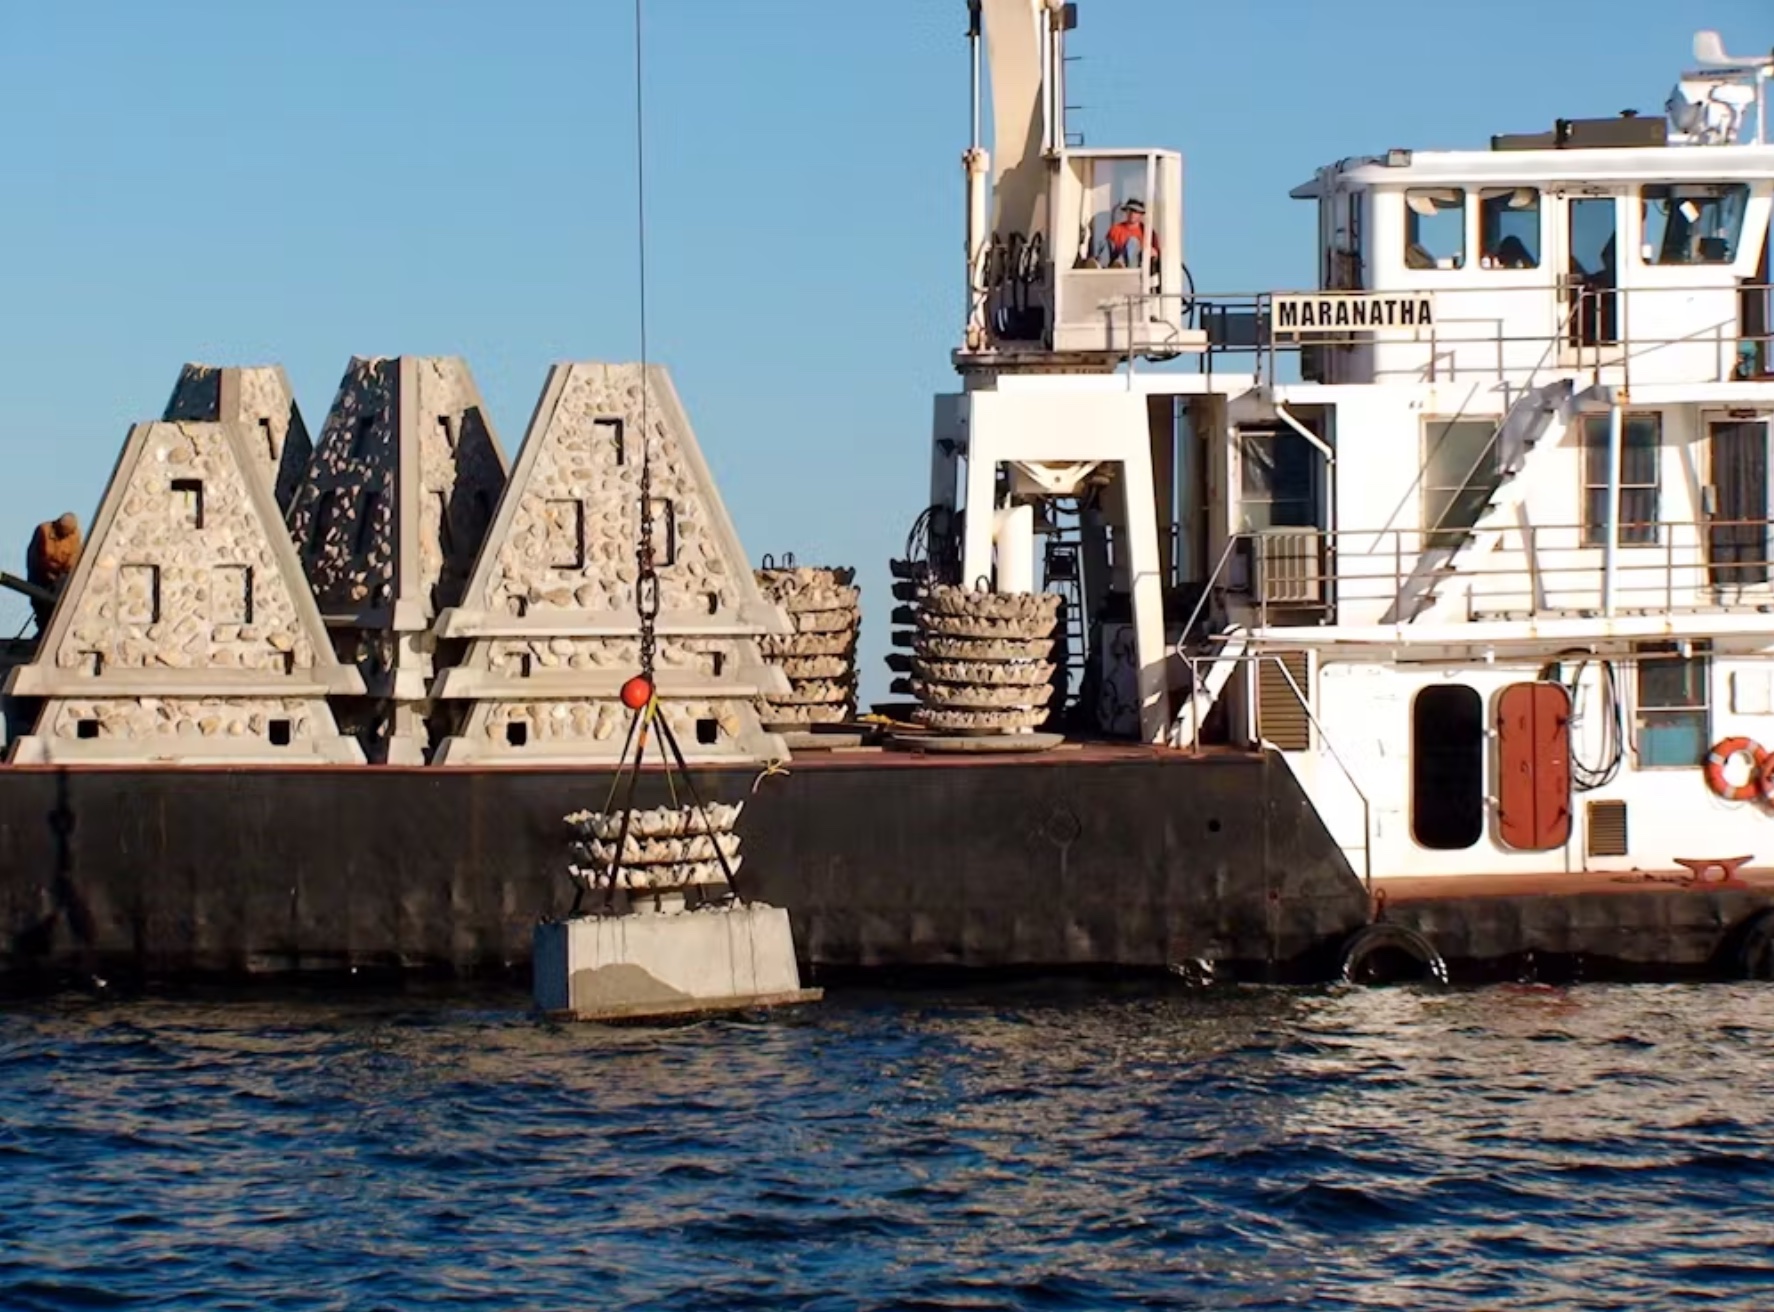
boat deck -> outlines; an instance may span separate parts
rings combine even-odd
[[[1449,876],[1376,876],[1371,883],[1376,897],[1389,906],[1487,898],[1567,897],[1576,895],[1713,892],[1728,890],[1774,893],[1774,866],[1753,869],[1747,862],[1728,875],[1716,864],[1708,871],[1705,861],[1695,861],[1700,871],[1682,869],[1647,871],[1583,871],[1546,874],[1492,874]]]
[[[791,769],[991,768],[1012,766],[1122,764],[1154,761],[1192,764],[1226,760],[1261,761],[1262,751],[1221,745],[1204,745],[1197,749],[1182,749],[1123,741],[1070,740],[1044,751],[925,750],[916,745],[900,746],[869,745],[795,750],[779,765]],[[284,764],[190,761],[145,761],[116,763],[2,764],[0,773],[125,772],[129,773],[270,772],[281,774],[413,774],[428,775],[501,774],[558,774],[564,771],[606,773],[615,769],[616,762],[589,764],[544,760],[521,764],[476,762],[462,765],[427,765],[296,763]],[[691,763],[694,772],[756,772],[761,764],[748,761]],[[642,771],[663,773],[665,769],[652,749]]]

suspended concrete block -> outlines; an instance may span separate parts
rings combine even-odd
[[[362,678],[337,662],[262,468],[253,431],[239,424],[160,421],[133,426],[78,561],[34,660],[11,674],[5,691],[15,698],[45,698],[34,733],[17,741],[11,759],[20,762],[204,761],[237,763],[362,762],[357,743],[340,734],[326,698],[362,693]]]
[[[221,422],[242,424],[249,435],[252,454],[264,471],[281,513],[287,512],[306,471],[313,447],[285,372],[281,366],[212,366],[186,363],[182,368],[162,418],[169,421]]]
[[[617,697],[622,683],[639,670],[637,583],[643,434],[651,449],[653,531],[659,583],[656,680],[663,715],[689,761],[778,760],[788,755],[780,736],[763,731],[753,701],[760,695],[790,691],[782,673],[763,661],[758,637],[793,633],[786,612],[763,597],[666,369],[649,365],[644,402],[641,365],[557,364],[549,374],[518,461],[462,602],[439,618],[439,638],[470,643],[461,664],[438,679],[435,697],[468,705],[461,730],[445,742],[436,759],[447,763],[609,762],[620,758],[630,716]]]
[[[459,600],[507,479],[508,463],[466,363],[459,359],[402,356],[351,360],[289,515],[289,525],[339,656],[361,670],[368,694],[362,702],[338,707],[343,722],[361,737],[371,760],[419,765],[427,759],[431,741],[429,687],[439,662],[432,633],[435,616]]]

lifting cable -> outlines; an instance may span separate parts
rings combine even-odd
[[[651,394],[648,349],[646,216],[642,0],[634,0],[634,68],[636,132],[638,303],[641,392],[641,447],[636,595],[639,624],[638,661],[641,671],[623,684],[619,696],[632,715],[605,806],[607,815],[619,789],[623,790],[621,822],[610,863],[602,874],[604,911],[612,908],[633,818],[635,794],[650,733],[657,730],[666,783],[674,806],[678,805],[674,767],[683,778],[703,834],[708,836],[732,897],[740,895],[735,874],[666,717],[660,711],[655,682],[656,627],[660,609],[660,591],[653,530]],[[575,898],[572,914],[579,914],[584,888]],[[686,841],[698,834],[693,828],[684,833]]]

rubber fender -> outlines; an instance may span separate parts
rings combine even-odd
[[[1774,981],[1774,908],[1762,908],[1749,916],[1736,933],[1737,942],[1732,957],[1736,978],[1745,980]]]
[[[1425,936],[1405,926],[1387,923],[1373,923],[1354,933],[1343,948],[1340,961],[1339,978],[1346,982],[1372,984],[1415,982],[1447,984],[1450,976],[1444,959]],[[1405,962],[1414,963],[1399,970]]]

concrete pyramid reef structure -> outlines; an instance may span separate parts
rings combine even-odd
[[[281,514],[287,512],[304,477],[313,447],[282,366],[219,367],[187,363],[181,371],[162,417],[169,421],[225,422],[243,425],[248,434],[252,453],[263,469]]]
[[[11,758],[18,762],[362,762],[357,742],[340,734],[326,698],[363,691],[357,672],[337,662],[264,473],[253,431],[239,424],[159,421],[132,428],[92,526],[91,534],[33,661],[12,673],[6,691],[14,697],[45,699],[33,734],[17,740]]]
[[[354,664],[365,677],[366,699],[339,707],[342,723],[359,736],[371,761],[421,765],[428,757],[433,731],[428,690],[438,664],[448,665],[452,653],[437,654],[432,632],[436,616],[459,600],[505,484],[508,464],[469,370],[459,358],[353,358],[345,375],[289,517],[290,528],[341,660]]]
[[[437,760],[449,763],[600,763],[620,758],[630,715],[619,701],[619,686],[639,669],[636,591],[643,440],[650,444],[654,535],[660,595],[656,679],[663,714],[689,761],[763,760],[788,756],[783,739],[762,729],[753,700],[762,694],[790,692],[786,679],[762,658],[758,637],[793,633],[788,616],[762,595],[665,368],[575,362],[557,365],[549,373],[518,462],[462,603],[439,620],[441,638],[470,640],[463,663],[439,678],[435,696],[470,705],[461,730],[441,747]]]

